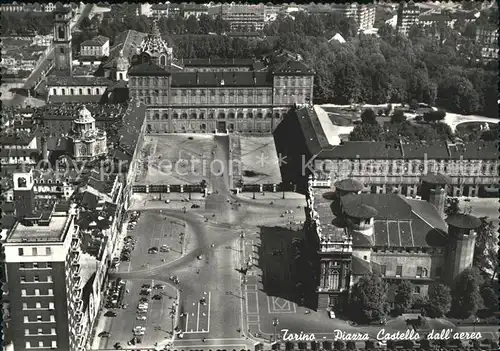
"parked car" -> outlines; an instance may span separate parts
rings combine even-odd
[[[144,297],[140,299],[139,302],[142,303],[147,303],[149,300],[146,298]]]
[[[151,284],[143,284],[142,287],[142,289],[147,289],[151,288]]]
[[[102,331],[104,332],[101,332],[97,335],[100,337],[109,337],[110,335],[110,333],[106,331]]]
[[[202,305],[206,305],[206,301],[205,297],[202,297],[200,300],[200,304]]]
[[[117,315],[117,313],[113,311],[107,311],[104,315],[107,317],[116,317]]]
[[[200,208],[200,205],[196,204],[192,204],[191,207],[191,208],[196,209],[196,208]]]
[[[198,255],[197,258],[198,260],[202,260],[203,259],[202,255]]]
[[[138,320],[145,320],[147,319],[146,315],[137,315],[136,318]]]
[[[157,294],[158,295],[155,295],[151,298],[154,300],[162,300],[162,296]]]
[[[151,293],[151,291],[149,290],[141,290],[140,295],[147,296],[149,296]]]
[[[167,245],[162,245],[160,248],[160,252],[164,252],[162,253],[168,252],[170,251],[170,247]]]
[[[154,286],[154,290],[155,289],[163,290],[165,287],[164,285],[158,284]]]
[[[149,248],[151,249],[148,249],[148,254],[157,254],[158,252],[158,250],[153,248]]]

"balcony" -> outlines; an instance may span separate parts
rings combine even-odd
[[[74,252],[72,252],[71,255],[71,264],[74,265],[78,264],[79,262],[80,256],[80,252],[78,251]]]
[[[82,286],[82,280],[80,276],[78,276],[73,278],[74,286],[75,289],[80,289],[82,288],[81,284]]]
[[[80,275],[81,271],[81,265],[79,264],[73,264],[72,267],[72,273],[74,278]]]
[[[77,238],[73,238],[71,244],[70,249],[71,247],[72,252],[77,252],[79,249],[79,239]]]

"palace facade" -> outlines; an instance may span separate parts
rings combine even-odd
[[[210,60],[205,61],[205,66],[199,63],[195,69],[188,61],[186,70],[180,61],[173,60],[172,51],[161,38],[158,29],[154,27],[152,33],[145,40],[132,61],[132,66],[128,72],[130,97],[147,105],[148,111],[146,118],[147,130],[152,133],[191,132],[205,133],[220,132],[272,132],[294,104],[308,104],[312,102],[314,72],[303,63],[300,58],[285,54],[274,58],[263,69],[258,63],[249,67],[244,63],[242,71],[234,69],[239,66],[237,62],[223,62],[214,59],[213,65],[218,69],[212,69]]]

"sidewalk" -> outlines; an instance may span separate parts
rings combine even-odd
[[[305,195],[294,192],[285,192],[285,199],[283,199],[283,192],[279,191],[275,192],[263,192],[265,193],[258,192],[252,193],[254,192],[241,192],[238,194],[236,194],[236,197],[246,200],[250,200],[258,202],[263,201],[275,201],[282,200],[280,201],[295,200],[301,200],[305,202]],[[253,197],[255,193],[255,200]]]

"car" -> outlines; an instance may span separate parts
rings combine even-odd
[[[147,308],[148,307],[148,303],[147,302],[145,303],[139,303],[138,307],[141,308]]]
[[[114,257],[112,260],[112,262],[119,262],[119,258],[118,257]]]
[[[147,296],[149,296],[151,293],[151,291],[145,290],[141,290],[140,295]]]
[[[99,333],[98,336],[101,337],[109,337],[110,335],[110,333],[106,331],[103,331]]]
[[[203,259],[202,255],[198,255],[197,258],[198,260],[202,260]]]
[[[328,310],[328,315],[330,319],[335,319],[336,317],[335,312],[332,310]]]
[[[470,202],[471,201],[470,198],[465,198],[464,201],[466,202]]]
[[[182,339],[184,335],[184,333],[180,333],[176,336],[180,339]]]
[[[164,285],[158,284],[154,286],[154,290],[155,289],[163,290],[165,287]]]
[[[200,208],[200,205],[196,204],[193,204],[192,203],[191,208],[195,209],[196,208]]]
[[[136,318],[138,320],[145,320],[147,319],[146,315],[137,315]]]
[[[133,331],[143,330],[147,329],[143,326],[138,326],[134,327]]]
[[[135,331],[134,334],[134,336],[144,336],[145,332],[143,331]]]
[[[148,254],[157,254],[158,252],[158,250],[152,249],[148,249]]]
[[[202,297],[200,300],[200,304],[202,305],[206,305],[206,301],[205,297]]]
[[[139,302],[142,303],[147,303],[149,300],[146,298],[144,297],[140,299]]]
[[[168,204],[170,203],[170,200],[168,199],[164,201],[167,205]]]
[[[130,261],[130,257],[122,257],[122,261],[125,262],[129,262]]]
[[[118,342],[116,343],[112,346],[116,349],[122,349],[122,347],[120,343]]]
[[[166,253],[164,252],[170,252],[171,248],[166,245],[162,245],[161,249],[160,247],[160,252]]]
[[[151,298],[154,300],[162,300],[162,296],[160,295],[155,295]]]
[[[151,288],[151,284],[143,284],[142,287],[142,289],[147,289]]]
[[[170,276],[170,277],[169,279],[176,284],[180,283],[179,282],[179,280],[177,276]]]
[[[117,313],[113,311],[107,311],[104,315],[107,317],[116,317],[117,315]]]

